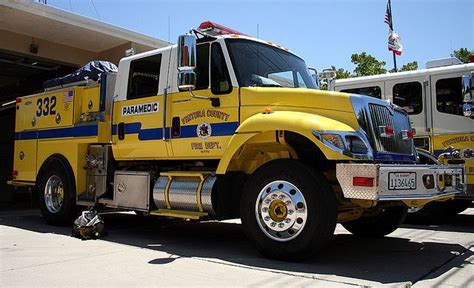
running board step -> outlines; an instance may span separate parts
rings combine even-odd
[[[160,216],[171,217],[186,219],[198,220],[202,217],[208,216],[208,213],[204,212],[186,211],[179,210],[161,209],[157,209],[159,210],[154,210],[150,211],[150,215]]]

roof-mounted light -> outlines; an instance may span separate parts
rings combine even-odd
[[[233,34],[236,35],[249,36],[245,34],[232,29],[219,24],[215,23],[211,21],[204,21],[206,22],[202,22],[198,28],[199,31],[205,34],[210,36],[225,35],[229,35]]]

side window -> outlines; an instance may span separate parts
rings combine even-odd
[[[463,116],[463,96],[461,90],[462,85],[461,81],[461,77],[455,77],[453,78],[441,79],[436,82],[436,101],[437,109],[439,112]]]
[[[199,44],[197,47],[197,65],[195,69],[196,74],[197,78],[196,82],[196,86],[195,90],[203,89],[207,89],[209,86],[209,54],[210,46],[207,42],[206,44]]]
[[[159,80],[160,75],[161,59],[162,55],[158,54],[144,58],[135,60],[131,62],[130,66],[129,81],[127,93],[127,99],[136,99],[149,96],[154,96],[158,94]]]
[[[307,88],[307,87],[300,73],[301,72],[296,72],[297,74],[297,79],[298,87],[303,88]]]
[[[276,82],[275,84],[280,85],[284,87],[295,87],[294,82],[294,80],[293,71],[279,71],[281,72],[269,73],[267,76],[267,78],[272,80]]]
[[[399,83],[393,86],[393,100],[394,104],[402,107],[409,115],[418,114],[422,112],[422,101],[423,103],[422,94],[422,84],[419,82],[408,82],[406,83]]]
[[[380,99],[382,98],[381,88],[377,86],[372,86],[368,87],[364,87],[351,89],[345,89],[340,91],[343,92],[353,94],[357,94],[364,95]]]
[[[212,43],[211,60],[211,92],[216,95],[221,94],[226,94],[231,92],[232,88],[229,74],[223,53],[221,47],[219,43]]]

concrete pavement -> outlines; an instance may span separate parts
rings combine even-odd
[[[138,286],[275,286],[287,285],[293,287],[313,286],[327,287],[380,286],[408,287],[474,287],[474,209],[471,208],[448,223],[436,225],[414,226],[406,225],[383,239],[362,239],[353,236],[338,224],[333,243],[316,258],[300,263],[290,263],[265,259],[260,256],[244,236],[237,221],[196,223],[180,221],[154,220],[140,220],[134,214],[126,213],[107,214],[103,217],[109,234],[101,240],[82,241],[69,236],[71,231],[70,227],[55,227],[46,225],[37,210],[0,211],[0,287],[53,287],[66,286],[70,287],[85,286],[99,287]]]

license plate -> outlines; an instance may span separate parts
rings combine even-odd
[[[389,190],[415,190],[416,188],[416,173],[414,172],[392,172],[388,174]]]

